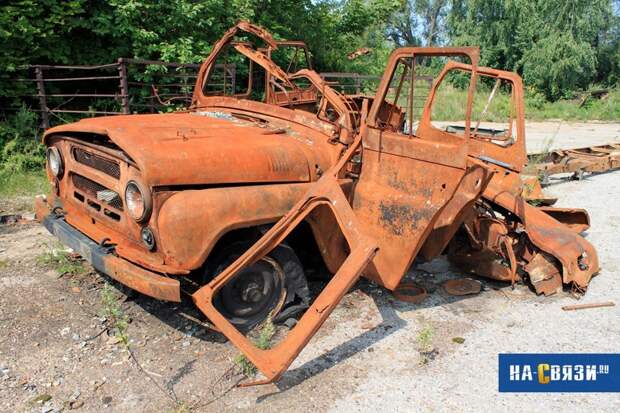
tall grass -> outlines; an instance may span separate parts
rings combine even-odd
[[[538,120],[561,119],[569,121],[620,121],[620,89],[614,89],[605,97],[601,99],[589,98],[580,108],[580,99],[566,100],[560,100],[553,102],[546,101],[536,94],[530,93],[526,94],[525,103],[525,117],[529,120]],[[438,92],[433,110],[433,120],[440,121],[451,121],[464,120],[467,90],[456,88],[447,84],[442,86]],[[498,91],[486,113],[483,120],[491,122],[507,122],[510,102],[510,95],[503,91]],[[474,102],[473,117],[481,113],[486,103],[486,98],[476,98]]]
[[[594,120],[605,121],[620,121],[620,89],[613,89],[604,97],[600,99],[588,98],[584,105],[580,107],[580,99],[566,100],[560,100],[553,102],[541,101],[541,100],[530,96],[526,97],[526,118],[534,120],[557,119],[581,121],[590,121]]]
[[[9,198],[27,196],[33,196],[39,194],[47,194],[50,188],[48,179],[43,169],[40,171],[16,171],[12,173],[4,170],[0,175],[0,198],[4,199]]]
[[[23,108],[16,113],[4,119],[0,119],[0,197],[5,198],[24,196],[30,196],[34,194],[46,192],[48,188],[47,180],[44,171],[44,148],[37,137],[38,133],[37,118],[36,113]]]

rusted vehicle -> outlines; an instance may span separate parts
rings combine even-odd
[[[355,134],[353,113],[345,99],[329,87],[311,70],[306,47],[302,42],[276,41],[264,29],[241,22],[222,37],[200,69],[192,109],[181,113],[105,117],[83,120],[48,130],[43,139],[47,146],[48,174],[53,190],[46,199],[37,199],[37,216],[51,232],[91,262],[96,269],[145,294],[162,300],[181,301],[181,277],[190,276],[203,284],[249,247],[269,225],[278,220],[322,173],[334,164]],[[258,263],[220,298],[220,307],[234,323],[242,328],[250,328],[274,310],[283,318],[307,306],[308,292],[304,271],[297,255],[289,245],[282,245],[267,258]],[[254,35],[265,44],[259,50],[236,38],[239,32]],[[279,54],[280,60],[289,61],[285,71],[271,60]],[[303,68],[292,75],[288,74],[295,66]]]
[[[182,279],[192,279],[191,298],[208,319],[259,368],[266,378],[254,384],[277,381],[351,287],[362,276],[394,292],[413,263],[431,259],[443,253],[466,270],[501,281],[529,283],[537,293],[551,294],[565,286],[583,292],[599,267],[596,251],[579,233],[590,225],[586,211],[535,207],[524,200],[520,173],[526,164],[523,86],[518,74],[478,66],[479,50],[473,47],[396,49],[391,55],[375,96],[345,96],[330,88],[314,71],[303,69],[291,75],[270,58],[277,45],[266,31],[242,22],[218,42],[200,70],[191,109],[184,113],[96,118],[51,129],[45,135],[52,192],[47,198],[37,198],[37,216],[54,235],[92,262],[94,267],[136,290],[161,300],[180,301]],[[271,350],[258,349],[244,332],[267,318],[284,319],[297,313],[298,323]],[[314,300],[309,294],[301,254],[313,244],[331,276]],[[418,68],[428,68],[428,59],[438,59],[443,65],[419,111],[415,108]],[[465,92],[457,107],[463,111],[457,122],[440,122],[438,113],[453,95],[443,92],[457,82]],[[483,119],[499,89],[509,97],[505,126],[487,125]],[[236,74],[244,57],[249,61],[244,82],[227,80],[227,52],[236,52]],[[267,44],[263,48],[233,40],[240,30],[254,34]],[[474,104],[480,91],[487,92],[481,107]]]

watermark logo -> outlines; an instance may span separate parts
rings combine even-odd
[[[620,392],[620,354],[557,354],[499,354],[499,392]]]

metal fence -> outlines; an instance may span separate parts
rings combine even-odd
[[[21,95],[12,97],[20,105],[27,103],[33,111],[40,112],[41,128],[46,129],[55,124],[69,122],[85,116],[126,114],[135,113],[153,113],[173,110],[178,107],[185,107],[190,103],[197,74],[200,65],[125,58],[119,58],[116,63],[100,65],[33,65],[22,72],[22,76],[16,80],[25,86]],[[359,73],[326,72],[320,74],[331,86],[343,93],[374,95],[381,76],[359,74]],[[236,74],[234,65],[227,65],[225,69],[233,80]],[[416,95],[415,107],[423,105],[426,96]],[[424,79],[430,89],[432,78]],[[16,110],[15,106],[2,109]]]
[[[25,88],[32,90],[36,94],[27,94],[20,96],[25,99],[36,98],[40,115],[42,128],[48,129],[55,119],[64,122],[63,114],[82,115],[106,115],[156,112],[171,104],[186,105],[190,102],[199,65],[124,58],[119,58],[116,63],[101,65],[32,65],[28,73],[34,77],[17,79],[20,82],[33,82],[36,88]]]

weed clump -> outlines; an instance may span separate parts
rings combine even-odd
[[[57,248],[48,247],[48,250],[44,252],[37,257],[37,262],[40,266],[51,267],[55,269],[60,276],[69,275],[84,275],[89,271],[81,258],[65,250],[61,249],[62,245]]]
[[[271,348],[271,342],[276,332],[276,328],[270,315],[265,321],[258,330],[258,335],[253,341],[257,348],[264,350]],[[243,374],[247,377],[252,377],[256,375],[258,369],[247,358],[244,354],[240,354],[235,357],[234,362],[242,374]]]
[[[111,285],[106,283],[101,292],[101,305],[102,303],[101,315],[106,318],[109,326],[108,332],[112,335],[117,336],[125,347],[129,347],[129,338],[127,332],[129,324],[129,318],[125,313],[120,305],[118,297],[114,289]]]
[[[417,337],[416,336],[416,341],[421,359],[420,360],[421,364],[427,364],[429,361],[433,360],[437,352],[433,344],[433,338],[435,333],[434,329],[432,325],[426,325],[419,333]]]

